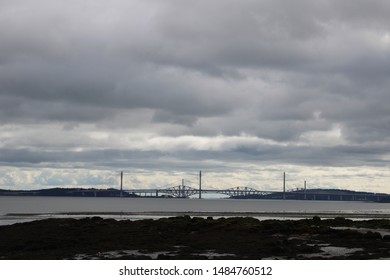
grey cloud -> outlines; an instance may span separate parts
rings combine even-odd
[[[172,123],[183,124],[188,126],[192,126],[196,121],[196,119],[194,116],[186,115],[176,115],[171,112],[158,110],[153,116],[152,121],[155,122],[160,123],[158,122],[167,123],[165,122]]]
[[[1,153],[0,162],[7,163],[16,166],[29,166],[32,164],[41,164],[42,166],[56,164],[61,167],[63,163],[72,163],[75,167],[86,164],[92,164],[96,167],[100,166],[109,167],[124,165],[122,162],[133,162],[133,166],[142,165],[142,162],[147,160],[150,163],[163,155],[159,152],[153,152],[145,153],[138,151],[114,150],[110,149],[102,150],[90,150],[82,152],[60,151],[46,151],[40,150],[36,151],[29,149],[1,149]]]
[[[82,3],[78,1],[1,1],[0,8],[0,124],[31,125],[36,122],[71,127],[87,123],[99,128],[128,130],[129,135],[141,127],[145,133],[173,136],[194,135],[207,136],[248,135],[277,142],[286,146],[243,147],[223,152],[178,151],[188,161],[202,158],[245,161],[290,162],[296,164],[389,164],[380,157],[387,150],[383,146],[389,139],[389,67],[390,49],[389,20],[390,4],[383,1],[282,1],[126,1]],[[102,162],[108,165],[121,164],[114,158],[133,157],[143,166],[158,166],[148,157],[164,158],[164,154],[123,150],[94,151],[82,153],[32,151],[21,146],[11,150],[3,150],[2,161],[8,164],[54,162]],[[306,133],[329,131],[339,126],[345,147],[334,142],[334,147],[305,146],[300,142]],[[30,147],[39,147],[43,141],[31,140]],[[355,148],[367,152],[364,159],[360,158]],[[73,131],[69,130],[69,142],[74,142]],[[179,154],[169,154],[175,158],[180,158]],[[127,117],[137,115],[140,110],[143,116]]]
[[[356,24],[361,27],[368,28],[376,28],[381,27],[387,29],[390,22],[389,18],[387,14],[390,9],[390,5],[388,2],[379,0],[369,1],[360,0],[358,1],[331,1],[333,7],[331,6],[334,17],[343,22],[348,22]]]

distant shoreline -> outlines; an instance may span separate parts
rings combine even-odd
[[[247,190],[244,188],[243,190],[233,189],[224,190],[230,192],[226,193],[232,199],[246,199],[269,200],[299,200],[322,201],[365,201],[383,203],[390,203],[390,194],[355,191],[338,189],[311,189],[307,190],[300,189],[283,192],[274,191],[268,192],[253,189]],[[173,191],[169,189],[154,189],[152,192],[151,189],[135,190],[124,190],[112,188],[104,189],[88,188],[51,188],[47,189],[27,190],[8,190],[0,189],[0,196],[11,196],[60,197],[111,197],[144,198],[158,198],[187,199],[192,195],[196,195],[198,190],[193,189],[192,192],[185,194],[177,190]],[[207,190],[202,190],[202,192],[207,192]],[[212,190],[214,192],[219,190]]]

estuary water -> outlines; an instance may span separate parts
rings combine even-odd
[[[250,216],[262,219],[276,218],[281,219],[295,219],[316,216],[324,217],[343,216],[356,219],[373,218],[390,218],[390,203],[382,203],[347,201],[324,201],[294,200],[253,200],[221,199],[179,199],[157,198],[123,198],[75,197],[21,197],[0,196],[0,225],[22,222],[52,217],[77,217],[99,216],[107,218],[124,219],[136,219],[155,218],[180,215],[224,217],[231,216]]]

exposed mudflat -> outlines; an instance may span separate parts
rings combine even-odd
[[[0,259],[386,259],[390,258],[390,220],[386,219],[355,221],[343,218],[321,219],[317,216],[309,219],[291,220],[260,220],[253,218],[234,217],[218,219],[182,216],[168,218],[140,220],[133,221],[125,220],[103,219],[99,217],[76,219],[71,218],[47,219],[4,226],[0,226]]]

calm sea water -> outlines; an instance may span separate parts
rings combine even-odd
[[[317,213],[322,214],[326,213],[367,215],[369,217],[375,217],[379,215],[390,216],[390,203],[351,202],[335,201],[305,201],[283,200],[245,200],[223,199],[174,199],[152,198],[98,198],[92,197],[88,198],[76,197],[0,197],[0,225],[15,223],[50,217],[65,217],[74,216],[81,217],[95,215],[125,219],[138,219],[177,215],[180,214],[220,216],[237,215],[243,215],[258,216],[270,218],[291,218],[293,213],[300,215]]]

